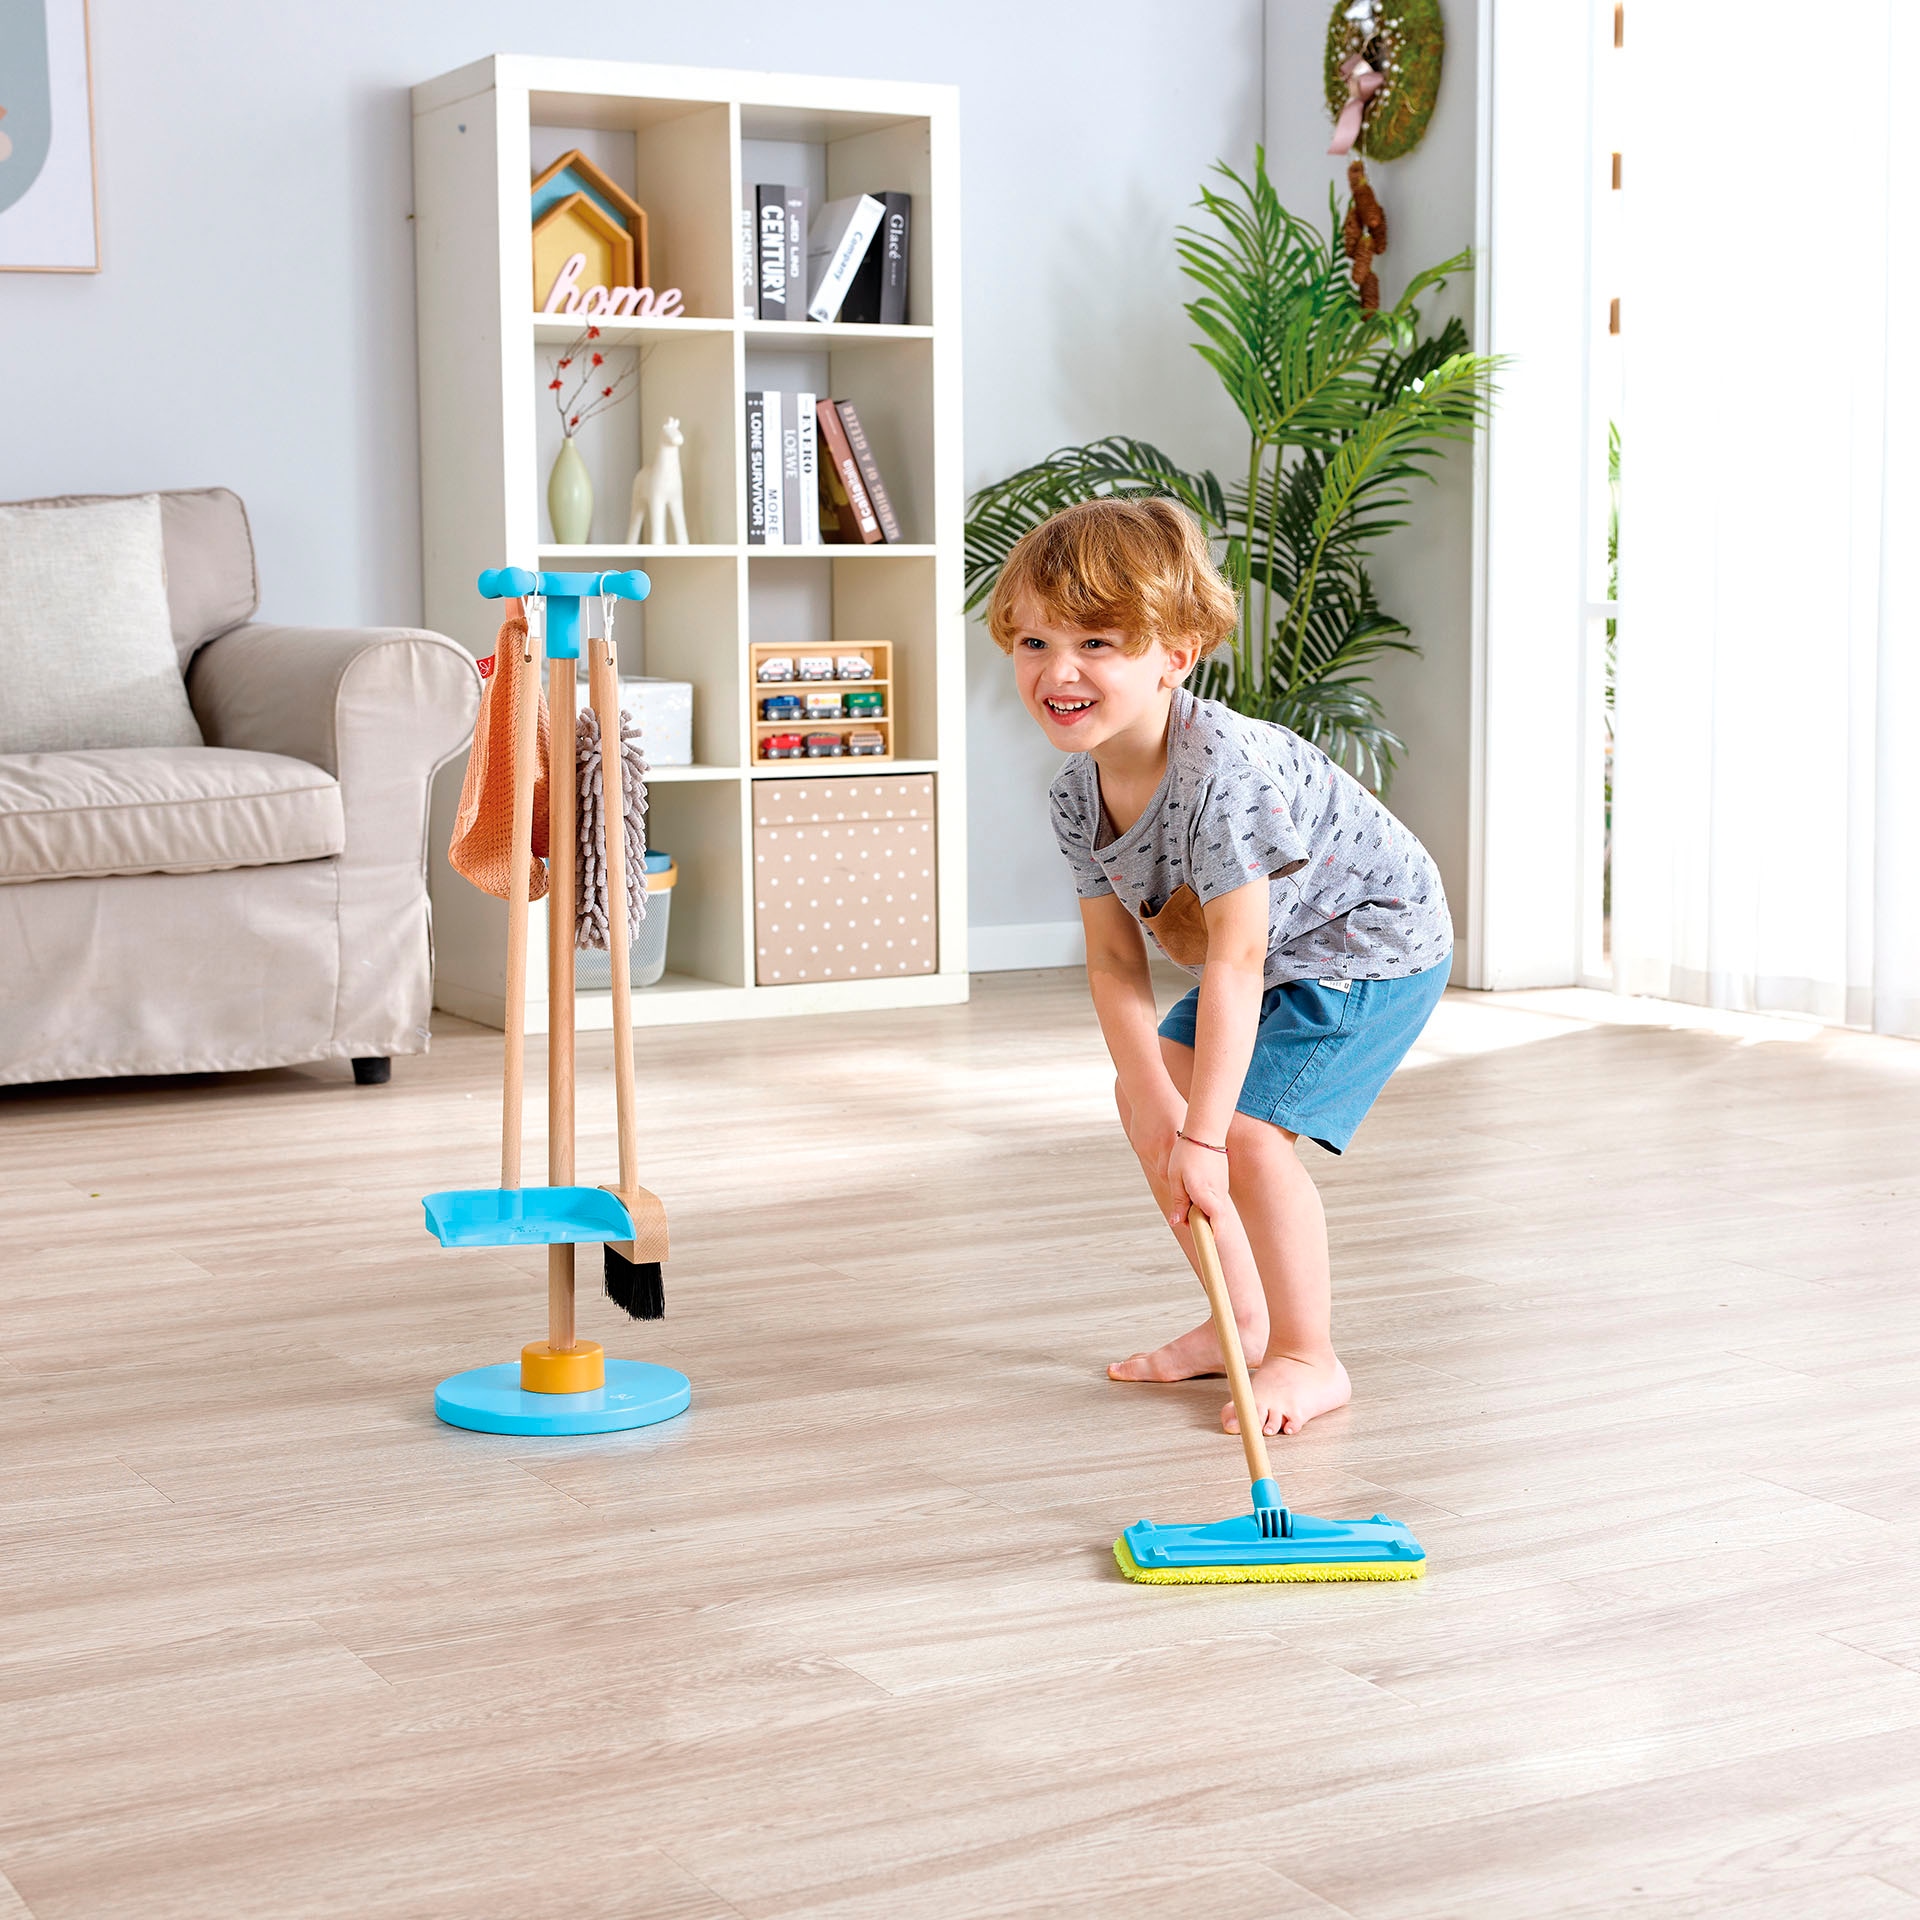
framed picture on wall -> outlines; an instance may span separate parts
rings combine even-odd
[[[92,112],[89,28],[86,0],[0,0],[0,271],[97,272],[100,267]]]

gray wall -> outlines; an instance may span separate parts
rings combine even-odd
[[[1066,442],[1122,429],[1154,436],[1194,464],[1218,461],[1233,444],[1232,424],[1187,340],[1170,238],[1211,161],[1249,162],[1262,119],[1262,0],[1215,0],[1189,11],[1138,0],[950,0],[882,10],[844,0],[722,0],[601,10],[582,17],[522,0],[344,0],[328,8],[201,0],[186,8],[92,0],[92,40],[105,272],[97,276],[0,275],[0,497],[224,483],[243,493],[254,521],[268,618],[343,623],[417,622],[420,604],[409,86],[494,50],[950,82],[963,89],[967,478],[975,486]],[[970,663],[973,921],[987,927],[1060,924],[1075,914],[1040,802],[1055,759],[1010,696],[1006,666],[976,630]],[[984,941],[987,960],[1045,958],[1045,942]]]
[[[1382,605],[1409,624],[1423,657],[1393,656],[1378,676],[1389,718],[1410,748],[1388,796],[1392,806],[1430,849],[1441,869],[1463,952],[1468,930],[1471,644],[1472,471],[1468,448],[1452,449],[1435,486],[1417,489],[1409,525],[1388,537],[1373,572]],[[1475,223],[1476,63],[1474,7],[1462,4],[1446,9],[1447,44],[1441,90],[1428,134],[1412,154],[1392,163],[1369,163],[1368,174],[1387,216],[1389,247],[1378,268],[1384,302],[1398,298],[1411,274],[1473,245]],[[1269,170],[1284,205],[1324,221],[1328,183],[1337,183],[1345,206],[1347,160],[1324,154],[1332,128],[1323,93],[1322,64],[1328,9],[1304,0],[1267,0],[1265,139]],[[1466,276],[1427,302],[1426,317],[1434,325],[1453,312],[1473,326],[1473,282]]]

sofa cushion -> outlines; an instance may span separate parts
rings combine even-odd
[[[182,671],[201,645],[250,619],[258,604],[258,581],[250,530],[243,502],[229,488],[211,487],[160,492],[159,497],[165,558],[166,590],[173,642]],[[16,503],[28,507],[64,507],[139,496],[69,495]]]
[[[279,754],[204,747],[110,749],[0,756],[0,884],[124,874],[201,872],[304,861],[338,855],[345,845],[344,814],[338,783],[319,767]]]
[[[35,753],[88,748],[200,745],[201,741],[171,637],[158,498],[149,495],[59,508],[0,507],[0,754]]]

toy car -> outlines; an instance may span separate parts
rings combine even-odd
[[[811,692],[805,696],[805,710],[808,720],[841,719],[844,712],[841,696],[836,692],[825,693]]]
[[[882,717],[884,713],[884,696],[879,690],[854,690],[845,695],[845,710],[848,717]]]
[[[885,736],[877,729],[862,728],[853,730],[848,737],[848,750],[852,756],[884,756],[886,751]]]
[[[757,669],[757,679],[762,682],[789,682],[795,677],[793,660],[789,657],[774,656],[761,660]]]
[[[846,754],[846,746],[839,733],[815,732],[807,735],[805,741],[805,754],[809,758],[840,757]]]
[[[844,680],[867,680],[873,677],[872,663],[863,656],[842,655],[838,657],[835,664],[837,678]]]
[[[803,681],[829,681],[835,678],[834,663],[830,657],[820,656],[801,656],[798,662],[798,677]]]
[[[761,756],[769,760],[802,757],[805,748],[801,736],[796,733],[778,733],[767,736],[761,743]]]
[[[761,703],[762,718],[769,721],[800,718],[803,711],[802,701],[797,695],[775,695],[763,699]]]

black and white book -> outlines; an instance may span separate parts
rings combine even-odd
[[[755,230],[755,211],[751,190],[743,190],[743,199],[738,215],[739,284],[737,306],[741,316],[751,318],[758,316],[757,273],[757,256]]]
[[[808,236],[808,320],[826,323],[838,318],[847,292],[869,251],[886,212],[883,203],[871,195],[861,194],[830,201],[813,217]]]
[[[765,470],[766,526],[764,544],[771,547],[785,544],[785,492],[781,454],[783,395],[777,390],[763,390],[760,394],[764,423],[763,437]]]
[[[748,527],[748,544],[765,545],[768,540],[768,489],[769,467],[767,453],[765,393],[749,390],[746,395],[746,460]]]
[[[787,185],[786,193],[787,296],[784,317],[791,322],[805,319],[808,233],[808,196],[803,186]]]
[[[796,300],[790,317],[788,295],[788,189],[782,184],[759,184],[754,188],[756,209],[757,313],[760,319],[782,320],[799,315],[799,304]]]
[[[803,543],[802,509],[800,496],[801,474],[798,410],[802,395],[788,390],[780,395],[780,466],[782,505],[782,545],[798,545]]]
[[[911,216],[911,195],[887,190],[878,196],[884,207],[881,229],[846,293],[839,317],[849,323],[901,325],[908,323],[907,289]]]
[[[797,396],[798,432],[800,464],[800,543],[808,546],[821,544],[817,423],[817,395],[802,392]]]

